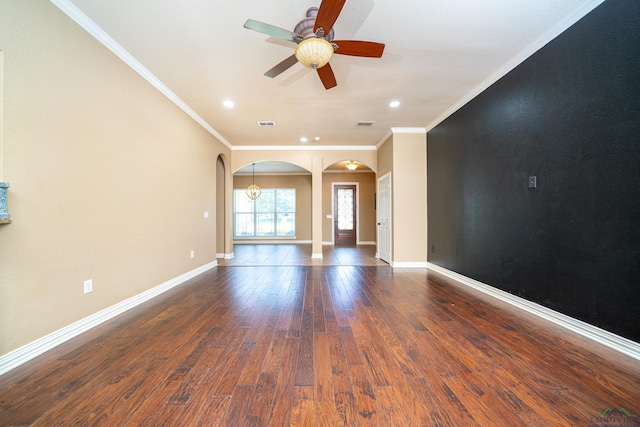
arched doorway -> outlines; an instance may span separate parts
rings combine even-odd
[[[345,245],[376,245],[376,205],[375,172],[364,163],[346,159],[334,163],[325,168],[323,172],[323,229],[324,243],[338,246]],[[356,163],[357,167],[351,170],[346,166],[351,163]]]
[[[225,242],[225,238],[227,231],[225,225],[225,221],[227,213],[227,205],[225,196],[226,178],[226,170],[223,158],[219,155],[216,162],[216,258],[224,258],[226,253]]]

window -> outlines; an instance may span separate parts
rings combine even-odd
[[[260,196],[255,202],[248,198],[244,189],[234,189],[234,237],[295,237],[295,188],[263,189]]]

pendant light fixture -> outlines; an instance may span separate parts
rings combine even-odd
[[[351,171],[353,171],[358,168],[358,163],[350,160],[346,163],[346,168]]]
[[[247,197],[252,200],[256,200],[261,194],[261,190],[255,183],[255,162],[251,165],[253,166],[252,177],[252,185],[249,186],[246,191]]]

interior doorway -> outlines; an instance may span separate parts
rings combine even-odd
[[[378,201],[377,212],[378,257],[387,263],[391,263],[391,188],[391,174],[387,173],[378,179],[377,186]]]
[[[357,215],[357,185],[350,185],[342,184],[340,185],[334,185],[334,245],[356,245]]]
[[[224,258],[227,253],[227,248],[225,248],[225,242],[228,232],[225,223],[227,219],[226,202],[225,198],[226,178],[226,170],[223,158],[219,155],[216,162],[216,191],[215,195],[216,199],[216,209],[215,213],[216,229],[216,258]]]

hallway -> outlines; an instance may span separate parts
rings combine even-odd
[[[326,245],[322,247],[323,259],[311,258],[311,244],[234,244],[234,259],[218,259],[218,265],[223,266],[336,266],[340,265],[347,266],[388,266],[387,263],[375,257],[376,245],[344,246],[332,246]]]

